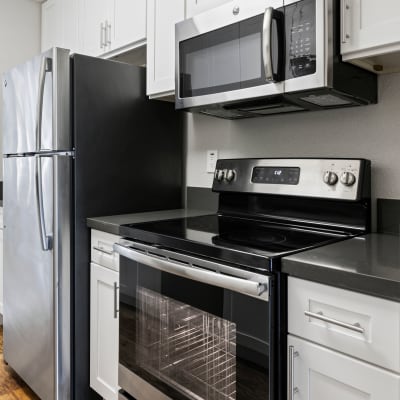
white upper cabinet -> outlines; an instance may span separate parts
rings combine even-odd
[[[42,5],[42,51],[45,51],[54,46],[61,47],[69,49],[73,52],[79,52],[79,17],[78,0],[49,0]]]
[[[79,0],[61,0],[62,8],[61,6],[62,14],[62,24],[63,30],[61,47],[63,47],[71,50],[71,52],[80,52],[79,39]]]
[[[41,47],[42,51],[45,51],[52,47],[57,46],[61,46],[62,40],[62,27],[61,18],[62,14],[61,7],[61,0],[49,0],[42,5],[42,15],[41,38]]]
[[[89,55],[96,56],[100,55],[108,50],[109,44],[111,41],[111,36],[109,32],[112,21],[110,17],[112,13],[112,0],[83,0],[81,3],[81,37],[82,53]]]
[[[190,18],[195,15],[208,10],[210,9],[229,2],[231,2],[234,0],[186,0],[186,18]]]
[[[184,0],[147,0],[147,94],[151,97],[157,97],[173,95],[175,88],[175,24],[185,18],[185,5]]]
[[[48,0],[42,6],[42,50],[44,51],[51,47],[56,46],[70,49],[74,52],[78,52],[89,55],[110,57],[144,45],[146,40],[146,0]]]
[[[341,52],[344,60],[349,61],[376,72],[391,72],[400,71],[400,2],[397,0],[341,0],[341,37]]]
[[[145,42],[146,38],[146,0],[114,0],[114,20],[112,33],[113,39],[111,44],[113,49],[122,48],[125,46],[132,44],[137,44],[140,42]]]

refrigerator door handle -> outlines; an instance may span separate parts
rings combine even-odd
[[[43,57],[40,68],[39,83],[39,89],[37,105],[36,110],[36,151],[39,152],[41,151],[42,137],[42,119],[43,111],[44,89],[45,85],[46,73],[52,71],[52,62],[51,58]]]
[[[36,193],[37,203],[39,222],[40,233],[42,244],[43,251],[48,251],[52,249],[52,235],[47,235],[45,221],[44,213],[43,194],[42,171],[41,155],[36,155],[35,159],[36,165]]]

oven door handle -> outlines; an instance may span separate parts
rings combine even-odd
[[[268,301],[269,282],[270,278],[267,276],[262,276],[262,282],[248,279],[235,277],[204,269],[189,264],[176,262],[164,257],[153,256],[132,248],[115,243],[113,246],[114,251],[120,255],[129,259],[146,265],[161,271],[196,281],[230,290]]]

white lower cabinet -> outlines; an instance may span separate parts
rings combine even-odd
[[[383,369],[379,368],[334,351],[293,336],[289,335],[288,340],[288,347],[293,349],[293,363],[289,358],[289,378],[293,373],[293,388],[288,384],[288,400],[400,400],[400,376]]]
[[[400,335],[400,307],[399,303],[292,277],[288,277],[288,400],[400,400],[400,349],[399,345]]]
[[[90,386],[106,400],[118,400],[118,343],[119,325],[117,309],[118,305],[118,297],[119,273],[113,270],[91,262],[91,272],[90,315],[91,319],[90,324]]]

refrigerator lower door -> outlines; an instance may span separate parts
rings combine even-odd
[[[70,102],[70,63],[68,50],[54,48],[22,64],[17,66],[5,73],[2,80],[3,101],[4,105],[3,114],[3,154],[22,154],[42,151],[71,150],[71,136],[69,128]]]
[[[43,199],[43,218],[48,236],[52,237],[53,217],[53,172],[54,162],[52,157],[14,157],[4,159],[4,330],[4,359],[43,400],[55,399],[56,348],[55,315],[57,288],[54,284],[55,280],[54,267],[54,249],[43,251],[38,204],[37,182],[36,175],[39,161],[41,165],[41,176]]]

